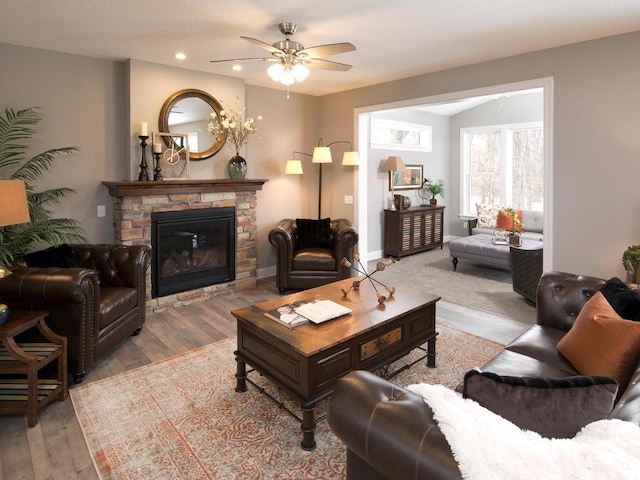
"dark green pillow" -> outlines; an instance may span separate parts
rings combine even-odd
[[[547,438],[571,438],[586,425],[592,422],[608,418],[613,408],[619,384],[614,378],[603,376],[575,376],[562,378],[520,377],[502,376],[489,372],[481,372],[473,369],[465,375],[464,382],[463,397],[471,399],[523,429],[534,431]]]
[[[57,247],[51,247],[47,249],[27,254],[23,257],[28,267],[47,267],[70,268],[78,267],[71,247],[67,244],[63,244]]]
[[[302,249],[313,248],[330,248],[331,242],[330,218],[316,220],[310,219],[296,219],[297,234],[298,244],[298,248]]]
[[[606,282],[600,290],[605,298],[613,308],[622,318],[636,321],[640,321],[640,293],[633,291],[619,278],[613,277]]]

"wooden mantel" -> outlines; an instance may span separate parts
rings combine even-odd
[[[269,179],[248,179],[242,180],[220,179],[191,179],[187,180],[147,181],[105,181],[101,182],[108,188],[110,196],[116,197],[156,195],[198,193],[225,192],[234,192],[252,190],[261,190],[263,185]]]

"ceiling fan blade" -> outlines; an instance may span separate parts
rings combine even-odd
[[[227,59],[215,60],[211,60],[210,63],[229,62],[235,61],[256,60],[270,61],[274,60],[274,57],[248,57],[246,58]]]
[[[316,58],[339,54],[357,50],[356,47],[352,44],[348,42],[344,42],[342,43],[338,43],[322,45],[307,48],[298,52],[298,55],[305,54],[309,56],[309,58]]]
[[[262,48],[271,52],[271,53],[285,55],[285,52],[269,44],[259,40],[249,37],[243,36],[239,37]]]
[[[308,67],[328,70],[341,71],[347,71],[352,68],[352,65],[320,59],[309,59],[307,65]]]

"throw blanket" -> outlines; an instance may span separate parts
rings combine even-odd
[[[615,419],[597,421],[586,426],[572,439],[547,439],[532,431],[525,431],[469,399],[464,399],[453,391],[441,385],[418,384],[407,387],[423,397],[434,412],[434,417],[449,443],[464,479],[473,480],[504,479],[532,480],[603,479],[615,480],[640,478],[640,427],[633,423]]]

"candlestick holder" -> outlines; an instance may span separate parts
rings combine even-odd
[[[146,147],[147,145],[146,140],[150,137],[146,135],[140,135],[138,138],[140,139],[140,143],[142,151],[140,167],[140,173],[139,171],[138,181],[149,181],[149,175],[147,171],[148,166],[146,159]]]
[[[153,179],[155,180],[153,181],[162,181],[163,179],[162,172],[161,174],[160,159],[161,153],[155,152],[153,154],[155,162],[154,175]]]
[[[354,260],[356,260],[359,266],[354,266],[350,261],[345,258],[341,259],[341,265],[346,267],[353,268],[358,272],[365,276],[365,278],[360,280],[354,280],[350,288],[348,289],[341,289],[344,297],[346,297],[351,290],[358,290],[361,282],[368,279],[376,292],[378,303],[382,304],[387,300],[387,296],[380,292],[376,286],[376,283],[384,288],[388,293],[390,298],[396,291],[395,287],[389,287],[371,276],[378,271],[383,271],[387,266],[396,262],[393,258],[389,257],[386,262],[377,262],[375,271],[367,273],[360,260],[360,256],[358,252],[354,252]]]

